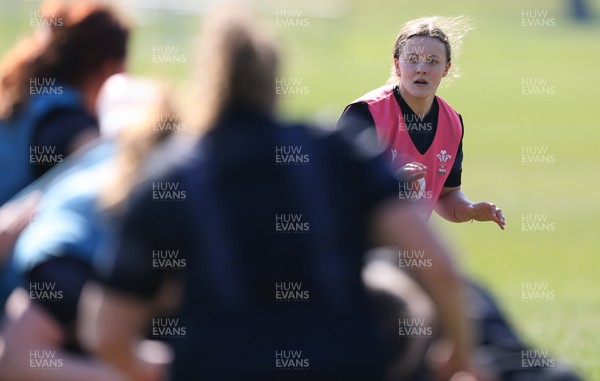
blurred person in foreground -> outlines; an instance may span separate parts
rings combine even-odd
[[[394,360],[395,347],[399,345],[396,326],[392,333],[381,329],[361,277],[365,251],[376,244],[423,250],[434,265],[429,270],[415,269],[412,274],[432,298],[439,313],[439,332],[453,350],[438,365],[439,380],[480,380],[472,367],[470,335],[465,316],[459,278],[450,256],[411,206],[398,202],[397,182],[378,153],[352,143],[339,134],[298,125],[284,125],[273,118],[277,53],[271,38],[254,25],[246,11],[227,7],[207,16],[200,65],[201,97],[196,105],[199,116],[196,124],[203,135],[188,150],[175,143],[148,162],[150,168],[166,161],[174,161],[139,186],[122,205],[123,217],[112,224],[117,227],[106,248],[115,257],[98,268],[98,283],[87,284],[81,296],[80,333],[82,342],[101,359],[123,371],[132,380],[144,380],[144,370],[131,345],[162,316],[173,316],[169,328],[185,328],[185,333],[167,339],[175,350],[170,380],[384,380]],[[302,165],[282,165],[279,155],[290,147],[298,147],[310,159]],[[299,285],[305,301],[276,299],[287,282]],[[158,261],[166,251],[177,256],[178,262]],[[161,189],[177,190],[165,200]],[[291,367],[285,356],[295,352]],[[289,215],[297,216],[294,223],[285,223]]]
[[[92,276],[93,260],[102,260],[98,245],[106,231],[100,211],[98,196],[102,189],[111,187],[117,181],[121,189],[126,189],[125,181],[133,187],[137,177],[136,170],[146,154],[169,135],[169,131],[157,131],[153,128],[155,115],[175,115],[166,101],[166,97],[153,82],[120,75],[109,80],[104,90],[101,105],[106,103],[106,119],[112,120],[112,125],[103,124],[103,130],[118,131],[114,136],[102,139],[81,149],[29,187],[43,192],[35,219],[23,232],[16,243],[13,259],[17,277],[22,279],[21,286],[12,293],[7,303],[3,332],[6,351],[0,350],[0,380],[22,381],[71,380],[126,381],[125,377],[116,370],[94,359],[81,349],[74,332],[80,293],[84,285]],[[160,379],[161,370],[155,353],[147,367],[146,380]],[[148,342],[140,342],[140,348],[148,348]],[[115,172],[126,178],[114,179]]]
[[[6,219],[0,220],[0,253],[7,257],[19,232],[28,223],[35,198],[23,203],[11,203],[12,207],[2,205],[37,178],[61,162],[74,152],[99,136],[96,108],[96,102],[100,89],[107,78],[124,70],[129,30],[129,26],[114,9],[96,2],[86,0],[74,2],[49,0],[41,3],[39,13],[43,19],[42,26],[32,35],[22,40],[4,56],[0,66],[0,179],[0,218],[13,216],[17,205],[25,206],[25,212],[12,223]],[[5,297],[15,285],[8,273],[11,269],[3,269],[4,275],[0,281],[0,306],[4,305]]]

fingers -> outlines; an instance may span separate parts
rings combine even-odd
[[[502,210],[495,205],[494,204],[490,204],[490,220],[494,222],[503,230],[505,229],[505,219],[503,215]]]
[[[412,163],[405,164],[398,172],[399,177],[406,181],[410,181],[410,182],[419,180],[420,178],[424,178],[426,174],[427,167],[421,163],[415,162],[410,162]]]
[[[497,209],[496,215],[497,219],[496,223],[497,223],[502,230],[505,230],[505,227],[506,223],[505,218],[501,209]]]
[[[501,209],[494,204],[487,202],[483,202],[478,204],[474,205],[474,208],[478,210],[475,219],[479,221],[490,221],[494,222],[504,231],[506,223],[505,218]]]
[[[413,173],[406,175],[405,176],[406,181],[416,181],[420,179],[425,177],[426,173],[424,172],[415,172],[417,173]]]
[[[423,164],[416,162],[410,162],[412,163],[405,164],[402,168],[402,170],[415,171],[426,171],[427,169],[427,167]]]

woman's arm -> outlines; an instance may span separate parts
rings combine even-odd
[[[151,310],[148,302],[107,291],[96,284],[87,284],[81,294],[78,327],[78,336],[84,347],[103,361],[113,366],[126,375],[130,381],[143,381],[151,379],[149,367],[135,354],[135,344],[141,340],[141,336],[151,317]]]
[[[496,223],[503,231],[505,227],[505,219],[503,215],[502,210],[492,203],[486,202],[474,203],[467,198],[460,186],[456,187],[444,187],[436,204],[435,212],[448,221],[455,222],[464,222],[472,220],[483,221],[491,221]]]
[[[395,201],[386,204],[375,213],[372,226],[377,244],[396,247],[406,250],[421,250],[424,254],[424,258],[431,260],[432,265],[426,268],[416,267],[410,270],[412,274],[420,285],[430,296],[436,306],[440,318],[441,337],[452,344],[452,354],[441,368],[442,375],[448,380],[452,375],[461,371],[472,371],[473,344],[471,331],[467,321],[465,304],[460,279],[450,254],[440,243],[421,218],[418,213],[409,206],[400,205]]]
[[[41,307],[30,301],[29,296],[25,290],[19,288],[13,292],[6,305],[7,324],[4,331],[5,349],[0,355],[0,380],[25,381],[126,381],[122,374],[110,367],[96,360],[77,357],[65,352],[61,348],[65,340],[65,332],[59,323]]]
[[[165,281],[154,299],[148,300],[105,288],[96,283],[88,283],[81,294],[78,327],[78,336],[84,347],[102,360],[126,374],[129,380],[139,381],[163,380],[164,376],[163,358],[146,358],[142,359],[136,350],[148,325],[153,317],[162,316],[176,309],[181,297],[181,285],[174,281]]]

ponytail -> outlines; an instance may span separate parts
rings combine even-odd
[[[124,59],[126,54],[129,26],[119,18],[116,12],[104,5],[85,0],[69,4],[53,0],[43,2],[40,8],[44,18],[43,27],[32,36],[23,40],[7,53],[0,64],[0,119],[9,119],[15,115],[29,97],[29,81],[33,78],[52,78],[66,85],[77,87],[91,74],[95,72],[108,59]]]

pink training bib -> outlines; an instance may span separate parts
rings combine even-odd
[[[431,216],[454,162],[462,136],[462,126],[458,113],[438,96],[439,114],[437,128],[432,144],[424,154],[420,153],[414,145],[408,131],[413,128],[425,129],[434,127],[424,125],[416,121],[405,121],[405,117],[394,95],[393,86],[385,85],[368,93],[352,103],[363,102],[367,103],[376,127],[379,144],[384,148],[393,168],[398,169],[410,162],[418,162],[423,164],[428,168],[424,181],[419,182],[425,187],[411,189],[410,185],[399,193],[401,198],[417,199],[421,202],[427,217]]]

